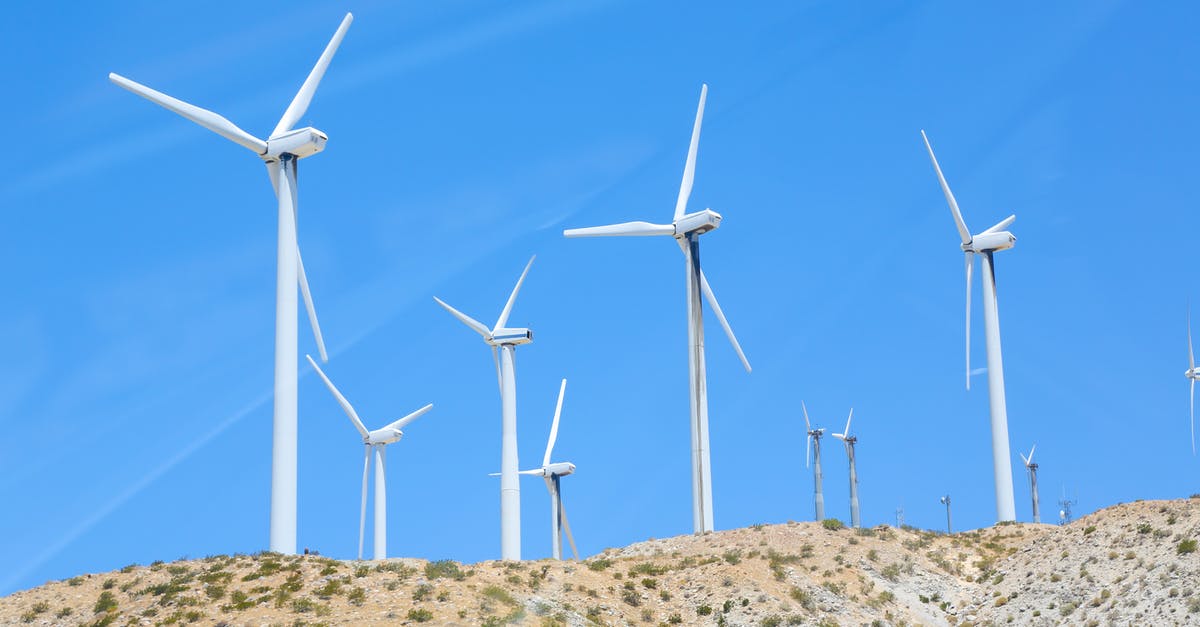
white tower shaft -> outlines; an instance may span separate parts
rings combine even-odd
[[[502,416],[501,487],[501,560],[521,560],[520,527],[520,497],[519,466],[517,444],[517,415],[515,369],[515,346],[505,344],[498,348],[501,370]]]
[[[820,438],[813,438],[814,456],[814,475],[815,489],[814,502],[817,522],[824,520],[824,502],[822,485],[823,481],[820,457]]]
[[[275,335],[274,399],[269,549],[273,552],[295,555],[297,543],[297,380],[298,301],[297,288],[298,275],[296,227],[293,205],[296,191],[296,159],[290,155],[283,155],[278,182],[277,301]]]
[[[857,488],[858,483],[857,479],[855,457],[854,443],[847,443],[847,451],[849,459],[850,504],[851,527],[856,528],[860,528],[859,502]]]
[[[1030,471],[1031,491],[1032,495],[1033,522],[1036,523],[1040,523],[1040,508],[1037,481],[1037,468],[1031,468]]]
[[[699,240],[697,234],[688,234],[686,241],[685,253],[687,277],[689,355],[689,372],[691,416],[693,505],[694,533],[711,532],[714,528],[712,503],[705,360],[702,313],[701,274],[699,254]]]
[[[384,445],[375,445],[375,491],[374,514],[374,542],[373,552],[375,561],[386,559],[387,545],[386,535],[387,529],[387,521],[386,474],[385,470],[386,462],[386,449]]]
[[[549,481],[551,489],[551,493],[552,523],[551,527],[553,536],[552,543],[552,556],[554,560],[562,560],[562,541],[561,534],[562,524],[561,491],[560,477],[554,474]]]
[[[992,251],[986,251],[979,255],[982,259],[984,317],[988,372],[989,394],[997,518],[998,522],[1015,521],[1015,505],[1008,431],[997,300]]]

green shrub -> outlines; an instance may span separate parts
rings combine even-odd
[[[1086,536],[1096,531],[1096,527],[1094,526],[1087,526],[1083,531],[1083,535]]]
[[[657,588],[657,581],[652,578],[643,578],[641,582],[644,587],[649,589],[653,589]]]
[[[1186,539],[1181,541],[1177,548],[1177,553],[1181,555],[1192,553],[1197,550],[1197,541],[1194,539]]]
[[[418,609],[413,609],[408,612],[407,617],[410,620],[420,623],[427,622],[433,619],[433,615],[431,611],[423,608]]]
[[[413,601],[421,601],[427,599],[434,589],[432,585],[427,583],[418,585],[414,590],[412,594]]]
[[[94,613],[108,613],[116,610],[117,604],[115,597],[111,591],[104,590],[93,607]]]
[[[610,559],[603,558],[587,561],[588,569],[595,571],[602,571],[611,566],[613,562]]]
[[[510,606],[515,606],[519,604],[506,590],[498,586],[492,585],[486,587],[482,590],[482,594],[486,597],[500,602]]]
[[[361,606],[365,603],[366,597],[365,590],[360,587],[354,587],[347,595],[347,601],[356,606]]]
[[[696,611],[698,615],[702,616],[706,616],[712,614],[712,607],[706,604],[698,607]]]
[[[826,530],[837,531],[846,527],[843,522],[836,518],[827,518],[822,521],[822,525]],[[777,619],[780,617],[772,617]]]
[[[790,589],[789,594],[793,600],[797,602],[803,609],[811,611],[816,607],[815,601],[814,601],[810,592],[794,586]]]
[[[429,579],[450,578],[456,581],[461,581],[465,579],[465,575],[457,563],[451,560],[439,560],[426,564],[425,569],[424,568],[425,576]]]

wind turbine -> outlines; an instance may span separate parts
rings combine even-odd
[[[1194,358],[1190,325],[1190,307],[1187,320],[1188,332],[1189,370],[1185,371],[1185,375],[1190,381],[1190,410],[1191,432],[1191,441],[1194,456],[1196,453],[1194,420],[1194,395],[1195,383],[1200,377],[1200,368],[1196,367]]]
[[[967,297],[966,302],[966,386],[970,390],[970,329],[971,279],[974,256],[979,255],[982,260],[984,314],[995,487],[995,498],[998,521],[1015,521],[1015,509],[1002,362],[993,254],[1013,247],[1017,238],[1005,229],[1015,220],[1015,215],[1011,215],[993,226],[972,236],[965,223],[956,201],[940,168],[928,139],[923,130],[921,133],[962,241],[961,248],[965,255]]]
[[[323,151],[327,138],[326,134],[312,127],[292,129],[304,115],[326,70],[354,17],[348,12],[330,41],[267,140],[253,136],[219,114],[179,100],[114,73],[108,75],[112,82],[255,152],[264,162],[278,199],[277,264],[274,401],[269,549],[274,552],[292,554],[296,552],[297,453],[297,282],[302,293],[322,360],[327,358],[296,240],[298,160]]]
[[[946,508],[947,526],[947,534],[952,534],[951,515],[951,497],[947,493],[947,495],[940,497],[940,503],[944,504]]]
[[[502,404],[502,441],[500,481],[501,485],[501,560],[520,560],[520,493],[518,463],[515,364],[515,347],[532,342],[532,331],[527,328],[506,328],[506,324],[518,293],[536,255],[526,265],[499,317],[491,329],[435,297],[435,301],[455,317],[483,337],[484,341],[491,347],[497,371]]]
[[[860,528],[859,503],[857,488],[858,483],[856,471],[855,448],[857,437],[850,435],[850,426],[853,412],[851,408],[844,432],[831,434],[836,438],[842,440],[845,446],[849,461],[850,500],[851,516],[851,527]]]
[[[1033,461],[1033,455],[1037,445],[1034,445],[1027,457],[1023,454],[1019,453],[1030,477],[1032,501],[1033,523],[1040,523],[1040,514],[1039,499],[1037,483],[1037,472],[1039,465]]]
[[[820,457],[820,439],[824,433],[824,428],[814,429],[811,425],[803,400],[802,407],[806,425],[807,438],[806,447],[806,467],[811,459],[813,460],[815,493],[814,498],[816,520],[821,522],[824,518],[824,503],[822,487],[822,475]],[[810,457],[810,452],[815,454]]]
[[[659,224],[637,221],[603,226],[563,230],[566,237],[635,236],[671,236],[675,238],[685,258],[688,318],[693,510],[694,533],[710,532],[714,529],[712,504],[707,395],[701,293],[707,300],[748,373],[751,368],[700,266],[699,236],[717,228],[722,218],[720,214],[709,209],[686,214],[687,204],[693,185],[698,144],[708,85],[703,85],[672,223]]]
[[[558,428],[567,380],[563,378],[561,384],[549,438],[541,467],[536,469],[520,471],[520,475],[535,475],[543,478],[551,498],[552,542],[552,559],[562,560],[562,533],[565,532],[576,560],[579,558],[577,550],[561,498],[561,477],[573,474],[576,468],[574,464],[569,462],[551,463],[550,459],[557,437]],[[497,476],[498,472],[491,475]]]
[[[364,458],[358,551],[358,559],[362,560],[367,495],[368,475],[372,453],[375,459],[374,548],[374,560],[382,560],[386,558],[386,491],[385,446],[398,441],[404,436],[401,429],[434,407],[431,403],[380,429],[368,431],[352,406],[310,356],[306,355],[307,359],[336,399],[361,435],[364,445]]]

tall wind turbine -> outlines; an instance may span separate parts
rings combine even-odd
[[[345,412],[362,437],[364,445],[364,458],[358,551],[358,559],[362,560],[367,495],[368,475],[372,453],[374,453],[375,465],[374,542],[374,560],[386,560],[386,488],[385,449],[386,445],[399,441],[403,436],[401,429],[434,407],[431,403],[380,429],[368,431],[352,406],[310,356],[306,357]]]
[[[1190,410],[1191,432],[1191,440],[1193,455],[1196,455],[1194,420],[1194,395],[1195,383],[1200,377],[1200,368],[1196,367],[1194,358],[1192,340],[1190,326],[1190,309],[1189,307],[1187,324],[1188,340],[1189,368],[1184,374],[1190,381]]]
[[[1033,522],[1040,523],[1040,514],[1039,499],[1037,481],[1037,472],[1039,465],[1033,461],[1033,455],[1037,445],[1033,445],[1028,456],[1020,453],[1023,463],[1029,474],[1030,479],[1032,500]]]
[[[850,505],[851,513],[851,527],[860,528],[859,502],[857,488],[858,484],[856,471],[855,448],[857,437],[849,434],[853,412],[851,408],[844,432],[831,434],[836,438],[843,441],[849,461]]]
[[[957,203],[940,168],[928,139],[923,130],[921,133],[962,241],[961,249],[965,254],[966,280],[966,386],[970,390],[970,328],[971,280],[974,256],[979,255],[982,260],[984,316],[988,374],[997,521],[1015,521],[1015,507],[1006,408],[993,254],[1013,247],[1016,237],[1005,229],[1016,219],[1014,214],[978,234],[972,236],[965,223]]]
[[[802,407],[806,425],[807,438],[806,447],[806,467],[810,459],[813,461],[814,475],[814,499],[816,520],[821,522],[824,518],[824,503],[822,487],[822,476],[820,456],[820,439],[824,433],[824,428],[814,429],[811,425],[803,400]]]
[[[947,530],[947,534],[952,534],[951,513],[951,497],[947,493],[947,495],[940,497],[940,503],[944,504],[946,508]]]
[[[542,477],[550,494],[551,503],[552,557],[558,560],[562,560],[562,537],[564,530],[570,545],[576,561],[579,556],[561,498],[561,478],[574,473],[576,466],[569,462],[551,463],[551,456],[557,437],[559,422],[567,381],[564,377],[561,384],[549,438],[541,467],[536,469],[520,471],[520,475],[533,475]]]
[[[267,139],[263,140],[246,132],[221,115],[174,98],[114,73],[108,75],[112,82],[251,150],[264,161],[278,200],[276,313],[274,401],[269,549],[274,552],[292,554],[296,552],[297,447],[297,324],[298,309],[296,287],[299,283],[322,360],[327,358],[296,240],[298,160],[323,151],[328,135],[312,127],[292,129],[304,115],[326,70],[354,17],[348,12],[300,89]]]
[[[659,224],[637,221],[603,226],[563,230],[566,237],[633,236],[671,236],[675,238],[685,258],[688,319],[693,511],[694,533],[701,533],[714,530],[711,485],[707,392],[701,295],[707,300],[748,373],[751,368],[700,266],[699,236],[717,228],[722,216],[709,209],[686,214],[687,204],[693,186],[699,138],[708,85],[703,85],[672,223]]]
[[[501,560],[520,560],[520,495],[517,442],[517,418],[515,368],[515,347],[532,342],[532,331],[527,328],[509,328],[505,327],[520,288],[536,256],[528,262],[499,317],[491,329],[435,297],[435,301],[455,317],[480,335],[491,348],[497,369],[502,405],[502,441],[500,481],[501,485]]]

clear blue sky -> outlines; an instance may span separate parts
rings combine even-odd
[[[957,525],[976,528],[994,521],[986,385],[963,390],[963,272],[956,231],[919,137],[925,128],[974,231],[1015,212],[1016,249],[996,255],[1013,456],[1037,443],[1045,518],[1052,520],[1062,485],[1078,500],[1077,514],[1133,498],[1180,498],[1200,490],[1189,439],[1184,316],[1187,299],[1200,300],[1194,269],[1198,121],[1196,8],[1187,3],[1085,2],[983,5],[955,2],[657,4],[597,0],[588,2],[323,3],[184,5],[158,2],[10,7],[3,27],[5,149],[0,160],[0,250],[6,275],[0,337],[7,357],[0,366],[0,593],[135,562],[265,549],[267,540],[275,263],[275,202],[261,163],[243,149],[108,83],[111,70],[219,112],[260,136],[272,128],[347,9],[357,17],[304,120],[329,133],[327,151],[301,164],[300,242],[332,359],[326,370],[374,428],[432,401],[436,406],[389,449],[390,553],[471,561],[498,557],[499,407],[492,361],[480,339],[435,305],[434,294],[484,321],[494,319],[528,256],[539,254],[510,321],[537,334],[517,355],[522,467],[541,458],[560,377],[570,378],[556,457],[579,465],[563,492],[581,553],[691,531],[683,264],[667,239],[564,240],[560,229],[636,219],[670,220],[701,82],[711,85],[691,209],[711,207],[725,215],[721,229],[704,237],[704,267],[755,369],[746,375],[710,315],[707,330],[715,512],[717,528],[812,518],[811,475],[804,467],[801,398],[821,425],[838,428],[854,406],[864,524],[891,523],[900,504],[910,525],[941,527],[940,494],[952,494]],[[317,378],[301,369],[299,544],[344,559],[355,553],[362,448],[357,434]],[[547,492],[532,479],[522,486],[524,556],[549,555]],[[830,444],[825,455],[827,514],[848,519],[845,454]],[[1019,519],[1030,519],[1026,476],[1014,471]],[[978,281],[973,366],[985,365]],[[303,320],[300,352],[316,352]]]

